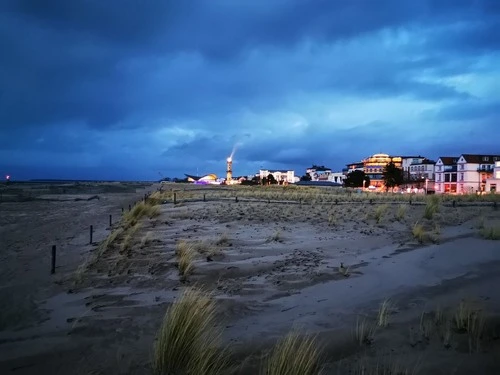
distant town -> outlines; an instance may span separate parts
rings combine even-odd
[[[423,156],[392,156],[388,154],[378,153],[359,161],[348,164],[340,171],[335,171],[324,165],[313,165],[298,174],[293,170],[281,170],[261,169],[254,175],[233,177],[232,156],[226,160],[226,178],[219,178],[214,174],[199,176],[186,174],[186,178],[181,181],[199,184],[219,184],[232,185],[236,184],[253,185],[269,185],[273,184],[284,185],[292,184],[301,185],[344,187],[358,188],[367,191],[379,192],[386,191],[405,193],[436,194],[473,194],[496,193],[500,183],[500,155],[464,154],[453,156],[441,156],[436,161]],[[181,182],[180,178],[174,181]]]

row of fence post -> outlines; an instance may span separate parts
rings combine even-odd
[[[52,245],[51,252],[51,274],[55,274],[56,269],[57,247],[56,245]],[[93,243],[94,226],[90,224],[89,231],[89,244],[92,245]],[[112,214],[109,214],[109,229],[112,230],[113,221],[113,217]],[[145,193],[143,199],[145,203],[149,197],[150,193]],[[128,207],[129,211],[131,211],[133,205],[129,204]],[[124,213],[124,209],[125,208],[121,207],[121,212],[123,216]]]

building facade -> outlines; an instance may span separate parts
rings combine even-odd
[[[396,156],[390,156],[387,154],[376,154],[363,160],[363,168],[365,173],[370,179],[370,186],[378,190],[384,187],[383,175],[383,171],[387,164],[393,162],[397,168],[402,168],[402,157]]]
[[[410,178],[410,167],[413,165],[419,164],[423,162],[426,158],[422,156],[402,156],[401,168],[402,168],[405,180],[409,180]]]
[[[334,172],[329,168],[322,166],[318,166],[314,165],[311,167],[306,169],[306,173],[311,177],[311,181],[325,181],[337,183],[342,183],[346,177],[344,173],[340,172]]]
[[[493,172],[493,176],[487,179],[486,178],[486,182],[485,191],[491,193],[499,193],[500,189],[500,161],[496,161],[494,167]]]
[[[270,174],[273,175],[273,176],[278,183],[283,184],[295,183],[296,182],[294,170],[269,170],[261,169],[259,172],[259,176],[261,180],[265,178]]]
[[[456,193],[457,189],[457,164],[459,157],[440,157],[437,161],[435,167],[435,192],[439,194],[446,193]]]
[[[462,154],[457,162],[457,193],[464,194],[481,193],[487,191],[486,186],[487,180],[492,178],[494,175],[494,170],[496,162],[500,161],[500,155]]]

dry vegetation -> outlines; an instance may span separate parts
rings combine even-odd
[[[194,222],[208,220],[215,213],[221,222],[288,223],[300,220],[325,227],[325,231],[341,233],[348,223],[361,233],[375,237],[389,221],[401,228],[400,242],[415,240],[419,243],[435,242],[448,223],[465,222],[477,215],[477,210],[457,215],[450,206],[450,197],[432,197],[380,194],[355,193],[351,191],[334,192],[321,189],[288,186],[251,188],[245,187],[224,188],[216,192],[212,190],[155,192],[144,202],[140,202],[124,215],[122,221],[99,246],[94,260],[120,246],[120,253],[130,253],[137,243],[145,250],[155,237],[151,230],[144,233],[140,241],[136,238],[142,222],[156,218],[162,213],[160,204],[173,201],[175,193],[176,205],[169,213],[166,225],[172,220]],[[166,313],[154,347],[153,366],[155,374],[218,374],[228,370],[230,351],[220,346],[220,340],[223,330],[216,319],[217,307],[213,298],[209,294],[189,287]],[[422,313],[415,328],[408,326],[410,346],[425,345],[436,339],[446,348],[450,348],[466,335],[470,352],[478,352],[485,337],[485,320],[483,311],[463,301],[454,311],[437,310]],[[279,341],[261,363],[260,370],[262,375],[301,374],[318,374],[322,366],[318,343],[315,337],[305,336],[293,331]],[[201,263],[223,253],[220,249],[231,244],[232,240],[225,232],[209,240],[175,239],[174,254],[180,280],[196,280]],[[395,305],[388,299],[381,302],[377,315],[358,318],[354,327],[354,340],[358,347],[373,347],[379,332],[394,329],[391,317]],[[366,361],[359,361],[348,370],[353,374],[412,374],[417,372],[401,365]],[[263,242],[273,246],[288,245],[289,239],[286,229],[275,228],[273,232],[263,237]],[[483,218],[479,226],[481,235],[488,239],[500,239],[499,227],[485,227]],[[204,198],[213,204],[208,208],[202,207],[195,214],[189,207],[190,200],[200,201]],[[336,263],[337,274],[347,277],[352,274],[351,267]],[[453,197],[463,203],[484,201],[485,197]],[[276,202],[271,210],[267,202]],[[370,198],[374,206],[368,204]]]

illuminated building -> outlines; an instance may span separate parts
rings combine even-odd
[[[374,187],[377,189],[381,189],[384,187],[383,174],[384,169],[389,162],[393,162],[396,167],[402,169],[402,157],[398,156],[390,156],[387,154],[381,154],[376,154],[363,160],[363,170],[370,179],[370,186]]]
[[[500,161],[500,155],[463,154],[462,153],[457,162],[457,187],[456,192],[460,194],[467,194],[481,192],[485,192],[491,190],[491,183],[490,185],[490,189],[486,189],[487,180],[494,177],[494,169],[498,161]]]
[[[437,160],[435,168],[435,193],[456,193],[457,189],[457,165],[458,157],[451,157],[447,156],[445,157],[441,157]]]

